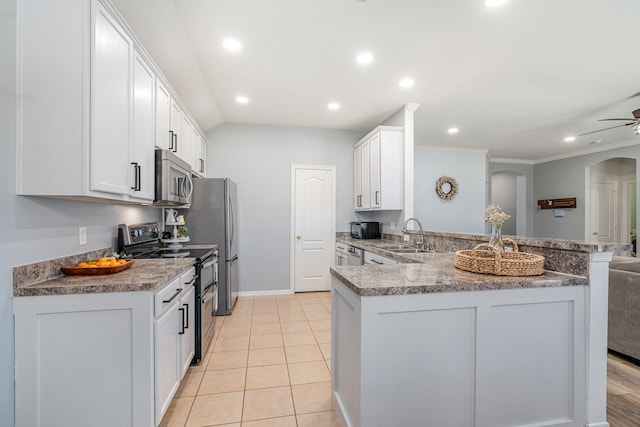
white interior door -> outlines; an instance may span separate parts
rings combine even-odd
[[[323,291],[330,289],[330,267],[334,256],[335,248],[335,167],[329,166],[293,166],[292,217],[293,221],[292,228],[292,249],[293,259],[292,264],[293,292]]]
[[[617,183],[610,181],[596,181],[591,184],[591,242],[609,243],[617,241],[618,219],[618,198]]]

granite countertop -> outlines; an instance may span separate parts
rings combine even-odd
[[[158,289],[193,266],[194,258],[172,258],[170,259],[137,259],[129,269],[114,274],[85,276],[59,276],[40,282],[14,288],[13,297],[30,296],[78,294],[120,292],[151,291]]]
[[[375,245],[397,243],[389,240],[357,240],[349,238],[338,238],[338,242],[348,244],[384,256],[395,259],[403,264],[391,265],[340,266],[330,269],[333,275],[356,294],[362,296],[373,296],[468,291],[548,287],[588,285],[590,281],[585,277],[548,271],[539,276],[524,276],[520,277],[487,275],[468,272],[454,268],[454,252],[436,252],[409,254],[392,252],[376,248]]]

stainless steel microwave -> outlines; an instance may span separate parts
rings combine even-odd
[[[155,170],[156,174],[155,183],[155,196],[154,205],[161,206],[181,206],[190,205],[193,190],[193,186],[189,164],[168,150],[159,150],[155,151]]]

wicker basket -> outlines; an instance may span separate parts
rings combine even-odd
[[[497,246],[488,244],[480,244],[471,250],[460,250],[455,253],[454,267],[476,273],[489,274],[505,276],[532,276],[544,274],[544,257],[540,255],[519,252],[517,243],[511,239],[506,238],[502,240],[513,245],[513,251],[502,252],[501,254]]]

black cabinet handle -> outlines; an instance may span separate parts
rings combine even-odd
[[[136,190],[139,191],[141,190],[141,165],[139,165],[136,167],[137,171],[137,186]]]
[[[177,133],[173,133],[174,140],[173,151],[173,152],[177,152],[178,150],[178,137]]]
[[[200,161],[200,172],[203,173],[204,173],[204,161],[203,159],[199,159]]]
[[[139,191],[139,184],[138,179],[139,181],[138,171],[138,167],[139,167],[137,162],[131,162],[131,164],[134,168],[134,185],[131,187],[130,188],[135,191]]]
[[[169,150],[172,151],[173,151],[174,133],[172,130],[169,130],[170,135],[170,139]]]
[[[167,300],[163,300],[163,303],[169,303],[174,299],[182,292],[182,288],[178,288],[174,294]]]
[[[375,201],[376,205],[379,204],[379,191],[376,191],[375,194]]]
[[[177,334],[184,334],[185,332],[185,323],[184,318],[185,310],[182,308],[177,309],[180,311],[181,311],[181,321],[182,319],[181,326],[181,331]]]
[[[186,322],[183,323],[187,324],[184,326],[184,329],[188,329],[189,327],[189,306],[188,304],[184,304],[182,305],[186,307]]]

